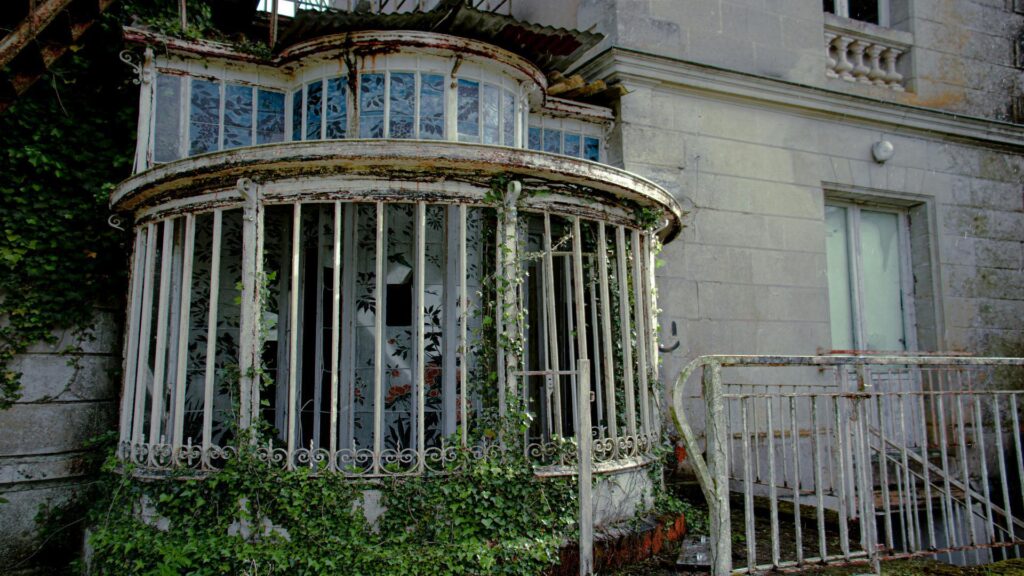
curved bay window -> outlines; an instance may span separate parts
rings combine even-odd
[[[418,46],[351,58],[340,52],[389,32],[351,36],[343,49],[323,39],[296,47],[278,66],[198,60],[186,50],[147,60],[141,98],[138,173],[115,189],[111,205],[134,218],[134,236],[119,455],[143,473],[181,468],[216,470],[236,454],[241,443],[252,443],[269,464],[366,478],[450,470],[466,454],[517,449],[546,474],[572,473],[581,414],[589,413],[597,472],[644,464],[657,437],[655,314],[652,254],[659,241],[677,233],[682,212],[667,191],[630,173],[590,161],[603,156],[599,119],[610,111],[562,102],[557,117],[543,116],[544,75],[522,58],[478,42],[426,33],[393,35]],[[512,413],[529,415],[525,429],[500,425]],[[550,145],[529,151],[531,134]]]

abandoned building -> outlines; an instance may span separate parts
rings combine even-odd
[[[1023,0],[371,0],[267,0],[243,9],[240,28],[271,45],[267,56],[225,42],[177,37],[142,26],[125,27],[126,62],[138,72],[139,112],[134,174],[113,190],[109,207],[132,236],[125,312],[101,311],[77,370],[57,353],[70,342],[34,347],[18,357],[24,395],[0,416],[1,559],[13,559],[32,537],[36,507],[73,487],[84,439],[116,426],[119,457],[143,471],[215,470],[232,455],[239,431],[267,421],[276,434],[259,452],[270,466],[307,467],[360,479],[412,475],[444,469],[458,445],[465,445],[492,392],[498,412],[520,405],[533,416],[522,442],[539,475],[575,475],[577,426],[591,421],[595,527],[612,525],[650,506],[655,448],[679,437],[669,409],[684,410],[691,456],[707,449],[710,475],[764,488],[747,497],[771,497],[774,553],[747,551],[748,567],[783,565],[778,548],[777,490],[812,507],[862,519],[859,546],[911,552],[1017,544],[1024,531],[1020,411],[1021,362],[971,363],[971,358],[1024,356],[1024,8]],[[834,384],[897,390],[899,418],[887,407],[801,397],[805,383],[823,391]],[[694,366],[705,368],[704,396],[724,365],[737,391],[725,416],[684,385]],[[824,528],[813,546],[821,559],[856,556],[844,531],[842,550],[826,550]],[[960,391],[965,382],[983,396],[912,396]],[[692,360],[715,354],[765,355],[758,359]],[[964,473],[947,474],[947,440]],[[814,475],[826,443],[829,479]],[[493,370],[495,390],[478,388]],[[713,455],[714,433],[728,445]],[[842,440],[846,424],[863,433]]]

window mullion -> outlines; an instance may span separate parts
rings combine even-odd
[[[916,312],[913,297],[913,272],[911,264],[911,248],[908,216],[906,212],[900,211],[898,217],[900,282],[901,290],[901,307],[903,314],[903,341],[905,350],[917,350],[916,327]]]

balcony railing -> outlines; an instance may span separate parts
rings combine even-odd
[[[909,52],[914,38],[910,33],[826,14],[824,37],[826,56],[826,76],[860,84],[873,85],[899,92],[905,91],[904,76],[898,71]]]

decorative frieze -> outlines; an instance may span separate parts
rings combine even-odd
[[[910,33],[826,14],[824,35],[826,58],[826,76],[850,82],[878,86],[900,92],[905,91],[904,76],[898,70],[903,59],[908,57],[913,38]]]

